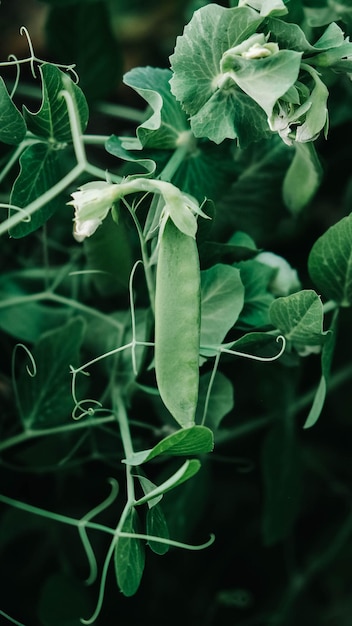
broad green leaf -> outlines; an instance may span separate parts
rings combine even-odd
[[[245,261],[241,261],[235,265],[240,271],[241,280],[244,286],[244,305],[238,319],[238,325],[247,328],[264,326],[269,323],[269,308],[274,298],[273,294],[269,290],[271,281],[276,273],[272,268],[253,259]]]
[[[145,562],[145,552],[144,545],[140,539],[135,538],[119,537],[114,553],[114,557],[115,573],[118,586],[123,595],[129,597],[135,594],[140,584],[143,573]],[[132,508],[129,513],[121,530],[127,533],[139,533],[139,522],[136,510]]]
[[[137,477],[139,481],[143,491],[146,496],[157,488],[157,485],[144,476],[142,475],[138,475],[135,477]],[[147,500],[148,508],[152,508],[158,504],[162,498],[162,494],[151,498]]]
[[[346,307],[351,306],[352,302],[352,213],[342,219],[330,228],[320,237],[316,241],[311,250],[308,260],[308,268],[310,276],[316,286],[326,298],[334,300],[341,306]]]
[[[68,10],[65,5],[61,4],[50,10],[46,23],[46,29],[50,53],[55,60],[65,64],[75,64],[80,86],[89,101],[105,98],[110,95],[122,77],[122,60],[121,47],[112,29],[106,2],[94,1],[89,3],[85,0],[78,2]]]
[[[43,335],[32,352],[36,367],[36,374],[32,378],[25,369],[20,377],[18,384],[21,418],[25,428],[35,429],[48,428],[69,420],[73,405],[71,393],[71,384],[70,365],[77,363],[85,327],[83,322],[79,317],[70,321],[61,328],[52,330]]]
[[[14,183],[11,194],[10,203],[22,209],[41,196],[62,179],[69,170],[70,162],[66,162],[67,154],[65,150],[55,150],[53,146],[48,143],[38,143],[28,147],[22,154],[20,158],[20,172]],[[68,210],[61,196],[58,196],[44,205],[31,215],[30,221],[22,221],[10,230],[11,237],[21,238],[38,229],[60,208],[66,211]]]
[[[312,290],[303,290],[285,297],[281,297],[273,301],[270,308],[270,318],[273,325],[280,330],[287,340],[293,342],[300,349],[304,349],[305,346],[315,346],[322,345],[326,339],[326,333],[323,332],[323,305],[318,295]]]
[[[213,436],[210,429],[202,426],[195,426],[182,429],[166,437],[150,450],[146,450],[133,454],[133,456],[126,458],[125,462],[130,465],[139,465],[161,455],[182,456],[196,455],[211,452],[213,448]]]
[[[331,365],[335,349],[337,326],[337,320],[338,308],[334,315],[325,344],[323,345],[321,357],[322,374],[313,402],[312,406],[303,427],[306,429],[312,427],[316,423],[319,418],[324,405],[327,390],[327,386],[330,374]]]
[[[170,477],[161,484],[157,486],[151,491],[134,503],[137,505],[141,505],[162,495],[178,486],[189,479],[197,473],[201,466],[200,462],[195,459],[188,460]]]
[[[18,144],[24,139],[26,132],[26,124],[21,114],[13,103],[5,85],[4,80],[0,76],[0,141],[12,145]]]
[[[283,185],[283,196],[285,204],[292,214],[296,215],[312,200],[320,185],[322,178],[323,171],[313,143],[296,143],[294,157],[289,168],[286,173]]]
[[[68,142],[72,141],[72,136],[70,123],[66,100],[61,94],[63,90],[68,91],[72,98],[75,106],[77,117],[77,123],[82,133],[85,129],[88,121],[88,106],[84,95],[82,91],[70,78],[67,73],[64,73],[55,66],[51,64],[43,64],[39,69],[42,80],[42,102],[39,110],[35,113],[29,111],[27,107],[23,107],[24,117],[29,131],[52,142]]]
[[[278,43],[280,48],[293,49],[305,53],[311,53],[315,51],[315,48],[309,42],[301,28],[296,23],[288,22],[275,18],[268,18],[267,25],[268,32],[270,32],[273,39]]]
[[[164,539],[169,539],[169,533],[167,524],[162,508],[158,505],[157,505],[149,509],[148,509],[146,517],[146,533],[152,536],[158,536]],[[158,542],[152,540],[148,540],[148,544],[152,551],[157,554],[162,555],[166,553],[169,549],[168,544]]]
[[[221,372],[217,371],[212,386],[206,409],[204,425],[214,432],[218,429],[222,420],[234,407],[234,391],[233,386],[229,379]],[[199,401],[197,406],[196,421],[198,424],[202,421],[205,408],[205,404],[206,400],[212,373],[208,372],[200,377]]]
[[[123,82],[134,90],[147,102],[153,113],[150,117],[137,128],[137,135],[141,146],[166,149],[173,149],[181,144],[182,140],[189,141],[190,131],[186,116],[179,104],[171,92],[169,83],[172,73],[169,69],[164,69],[148,67],[142,67],[133,69],[125,74]],[[123,147],[128,148],[128,139],[126,143],[122,142]]]
[[[234,326],[243,307],[244,299],[244,288],[240,276],[240,271],[233,267],[223,264],[217,264],[211,268],[201,272],[201,327],[200,346],[220,345],[224,339],[229,330]]]
[[[262,530],[265,545],[272,545],[286,538],[291,532],[299,511],[301,487],[301,475],[299,451],[294,432],[290,425],[286,425],[283,418],[270,430],[263,444],[262,457],[262,463],[265,493],[262,521]]]
[[[259,17],[257,12],[246,7],[227,9],[211,3],[195,12],[189,24],[185,27],[183,35],[177,39],[175,51],[170,60],[174,74],[170,82],[172,91],[190,117],[191,127],[196,137],[207,137],[216,143],[221,143],[226,137],[231,139],[238,138],[241,145],[245,145],[267,133],[266,117],[255,102],[235,86],[229,90],[218,88],[217,83],[220,73],[220,62],[225,51],[249,38],[261,23],[263,18]]]
[[[239,0],[238,5],[241,6],[248,6],[259,11],[260,15],[264,17],[268,16],[272,14],[277,15],[284,15],[288,13],[288,9],[287,8],[282,0]]]

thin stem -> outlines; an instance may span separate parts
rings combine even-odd
[[[109,116],[128,120],[132,122],[142,123],[146,118],[145,111],[142,111],[128,107],[120,105],[103,102],[94,105],[94,109],[105,116]]]
[[[186,155],[189,151],[189,144],[185,143],[176,148],[176,149],[166,165],[163,169],[159,176],[160,180],[167,181],[171,182],[172,179],[178,169],[184,160]]]

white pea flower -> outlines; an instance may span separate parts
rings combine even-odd
[[[301,285],[297,273],[283,257],[270,252],[261,252],[254,258],[259,262],[264,264],[277,270],[275,275],[270,284],[270,291],[276,296],[286,296],[300,289]]]
[[[74,221],[74,229],[73,234],[76,240],[80,242],[94,233],[101,224],[107,215],[114,202],[121,197],[119,185],[115,184],[111,184],[103,181],[94,181],[80,186],[79,191],[71,193],[73,200],[67,204],[74,206],[75,210]]]

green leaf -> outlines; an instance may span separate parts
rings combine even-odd
[[[241,280],[244,286],[244,305],[238,320],[238,325],[246,328],[250,328],[264,326],[269,323],[269,308],[274,299],[273,295],[269,290],[270,283],[275,273],[274,269],[253,259],[237,263],[236,266],[240,271]]]
[[[169,533],[167,524],[162,508],[158,505],[157,505],[149,509],[148,508],[146,519],[146,530],[147,534],[154,536],[158,536],[165,539],[169,539]],[[152,551],[159,555],[165,554],[169,549],[168,544],[163,543],[159,543],[156,541],[148,540],[148,544]]]
[[[44,334],[32,352],[36,367],[36,374],[32,378],[25,369],[20,377],[18,385],[19,393],[21,418],[25,428],[30,429],[46,428],[69,421],[73,405],[71,393],[71,384],[70,365],[78,361],[79,351],[85,327],[82,319],[78,318],[72,320],[60,329],[55,329]]]
[[[327,230],[322,236],[317,239],[311,250],[308,260],[308,268],[310,276],[316,286],[323,294],[326,298],[334,300],[341,306],[346,307],[351,306],[352,302],[352,213],[348,216],[343,218],[338,222]]]
[[[336,340],[337,325],[338,309],[336,309],[325,344],[323,345],[321,357],[322,374],[313,402],[312,406],[303,427],[306,429],[312,427],[318,420],[322,411],[325,401],[328,381],[330,374],[331,365],[334,353]]]
[[[24,139],[26,132],[26,124],[21,114],[14,104],[7,90],[4,80],[0,76],[0,141],[12,145],[17,145]]]
[[[140,539],[135,538],[119,537],[115,548],[114,555],[115,573],[118,586],[123,595],[129,597],[135,594],[140,584],[143,573],[145,562],[145,552],[144,545]],[[128,514],[121,530],[127,533],[139,533],[139,522],[136,510],[133,507]]]
[[[265,358],[274,358],[279,353],[282,348],[282,341],[278,342],[278,336],[274,335],[269,332],[251,332],[244,335],[238,340],[224,344],[223,348],[233,351],[240,356],[252,355],[256,357]]]
[[[240,276],[240,270],[224,264],[217,264],[211,268],[201,272],[201,326],[200,345],[203,346],[215,345],[216,346],[221,344],[229,330],[234,326],[243,307],[244,299],[244,288]]]
[[[241,0],[241,6],[245,6],[247,5],[254,9],[258,10],[263,17],[268,16],[272,14],[277,15],[285,15],[289,12],[287,8],[282,0]]]
[[[139,481],[143,491],[146,496],[150,493],[156,489],[157,485],[144,476],[139,474],[137,477]],[[152,508],[158,504],[161,500],[163,496],[160,494],[147,500],[148,506],[150,508]]]
[[[211,430],[203,426],[194,426],[182,429],[166,437],[150,450],[146,450],[133,454],[133,456],[126,458],[124,462],[134,466],[139,465],[161,455],[176,456],[185,456],[201,454],[211,452],[213,448],[213,436]]]
[[[258,13],[246,7],[227,9],[211,3],[195,12],[191,21],[185,28],[182,36],[178,37],[174,54],[169,58],[174,74],[170,82],[172,91],[190,116],[191,127],[196,137],[207,137],[216,143],[220,143],[226,138],[232,139],[237,138],[242,146],[267,134],[267,126],[266,117],[257,104],[240,89],[235,86],[229,90],[217,88],[217,82],[220,72],[220,64],[222,56],[226,50],[242,42],[255,32],[263,18],[258,17]]]
[[[10,203],[22,209],[38,198],[60,181],[69,170],[70,164],[65,158],[66,154],[65,150],[55,150],[52,145],[44,143],[38,143],[28,147],[22,154],[20,158],[20,172],[14,183],[11,194]],[[20,238],[25,236],[41,227],[60,207],[67,211],[64,200],[58,196],[45,204],[31,215],[30,221],[23,221],[9,230],[12,238]]]
[[[264,507],[262,521],[262,529],[263,537],[265,545],[272,545],[286,538],[291,532],[299,511],[301,488],[301,478],[299,450],[293,430],[281,420],[271,430],[265,439],[262,452],[262,463],[265,492]]]
[[[234,391],[233,386],[229,379],[218,370],[212,383],[211,391],[207,406],[204,425],[214,432],[218,429],[222,420],[234,407]],[[197,406],[196,419],[197,423],[202,422],[209,385],[211,381],[212,372],[208,372],[200,377],[199,401]]]
[[[72,81],[68,75],[60,70],[56,66],[49,64],[43,64],[39,69],[42,80],[42,102],[39,110],[35,113],[30,112],[27,107],[23,106],[24,116],[29,131],[52,142],[68,142],[72,141],[72,137],[69,116],[66,101],[61,93],[64,89],[71,95],[76,109],[77,122],[81,131],[85,130],[88,120],[88,106],[84,95],[81,89]]]
[[[285,297],[281,297],[277,299],[271,304],[270,311],[270,318],[273,325],[280,330],[287,340],[293,342],[300,350],[307,346],[317,346],[323,344],[326,339],[326,333],[323,332],[323,305],[318,295],[312,290],[303,290]]]
[[[319,188],[322,178],[323,171],[314,146],[311,142],[307,143],[299,143],[295,142],[295,154],[290,166],[286,173],[283,186],[283,195],[284,201],[288,209],[295,215],[301,211],[312,199]]]
[[[106,2],[97,1],[89,2],[82,0],[68,10],[64,4],[51,9],[46,22],[46,29],[50,53],[55,60],[65,64],[74,64],[80,80],[80,86],[89,101],[105,98],[110,95],[122,77],[122,62],[121,47],[112,30]]]
[[[148,104],[152,111],[152,115],[137,128],[137,136],[141,146],[166,149],[173,149],[180,144],[184,135],[186,141],[190,131],[186,115],[171,92],[169,83],[172,73],[169,69],[164,69],[148,67],[133,68],[124,75],[123,82],[137,92]],[[121,142],[124,148],[128,149],[128,139]]]
[[[136,505],[141,505],[162,495],[178,486],[189,479],[197,473],[201,466],[200,462],[195,459],[187,460],[173,475],[144,496],[135,502]]]

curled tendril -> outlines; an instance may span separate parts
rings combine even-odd
[[[239,351],[236,351],[222,347],[220,348],[220,352],[246,358],[253,360],[264,362],[272,362],[280,358],[284,352],[286,347],[286,338],[282,335],[276,336],[276,342],[282,341],[282,345],[279,352],[279,353],[271,357],[262,357]]]
[[[11,370],[12,382],[16,403],[20,414],[22,418],[24,417],[17,385],[15,370],[17,352],[20,347],[26,354],[29,360],[29,364],[26,365],[26,372],[31,378],[35,377],[37,373],[37,369],[35,360],[32,354],[28,348],[22,343],[19,343],[15,345],[12,355]]]
[[[29,62],[31,69],[31,71],[33,78],[37,78],[35,71],[35,68],[34,63],[36,59],[31,39],[28,31],[26,27],[22,26],[19,31],[21,36],[25,36],[27,40],[27,44],[29,49],[30,54],[30,58]]]
[[[15,62],[16,66],[16,75],[13,88],[12,89],[10,96],[11,100],[13,98],[18,86],[20,78],[20,64],[17,58],[14,54],[10,54],[8,58],[9,60],[13,60]]]
[[[24,214],[23,222],[30,222],[31,220],[31,216],[27,214],[25,209],[16,205],[5,203],[0,203],[0,208],[3,208],[9,210],[14,210],[19,212],[23,212]]]
[[[99,401],[92,399],[85,399],[76,403],[71,415],[74,420],[77,421],[87,416],[92,417],[96,414],[98,410],[104,410],[102,405]],[[90,402],[90,406],[85,409],[83,405]],[[78,410],[81,412],[77,415]],[[96,405],[94,406],[91,405]]]

